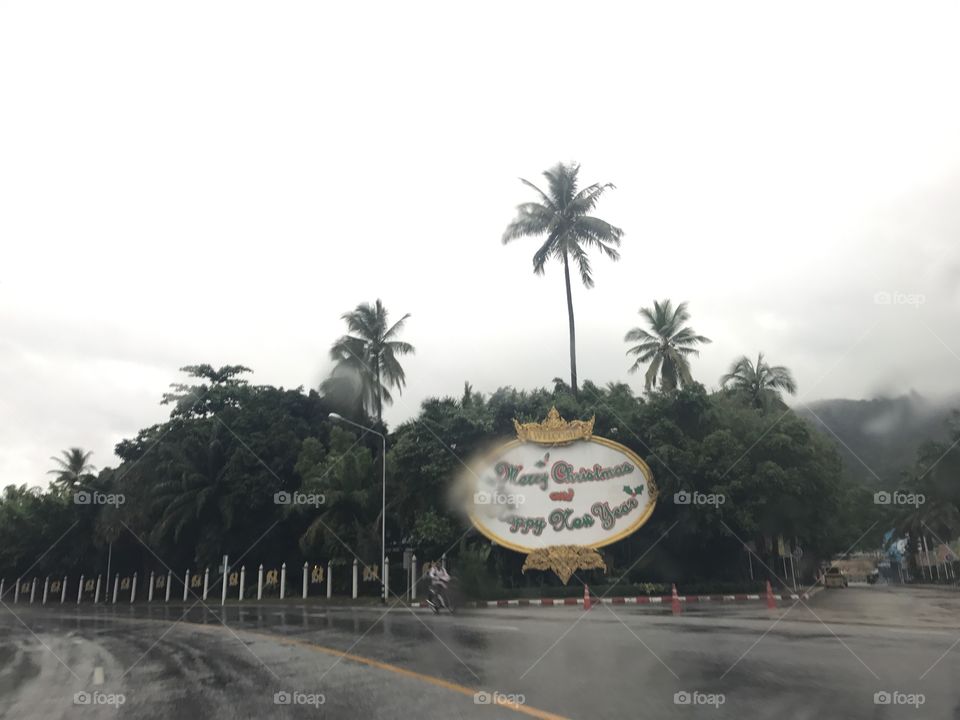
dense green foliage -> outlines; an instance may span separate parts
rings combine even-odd
[[[960,412],[954,411],[949,422],[950,436],[946,441],[928,441],[919,448],[915,465],[901,476],[900,482],[890,484],[890,490],[900,490],[917,497],[922,496],[925,502],[903,507],[887,506],[884,519],[895,524],[898,534],[906,536],[908,549],[907,562],[913,576],[919,579],[921,575],[917,568],[916,554],[922,550],[922,539],[926,538],[927,547],[931,549],[945,542],[952,541],[960,532],[960,428]]]
[[[513,436],[513,420],[541,420],[553,405],[568,419],[596,417],[595,432],[629,446],[649,463],[660,491],[658,505],[649,523],[628,538],[604,550],[612,581],[625,572],[629,583],[746,581],[750,573],[743,542],[752,543],[766,568],[754,558],[753,571],[758,579],[783,571],[771,553],[771,539],[781,534],[802,546],[807,575],[820,559],[848,549],[878,516],[868,492],[844,481],[835,445],[792,412],[766,412],[739,395],[725,391],[709,394],[696,382],[676,391],[638,396],[624,383],[600,387],[586,380],[577,396],[561,381],[552,389],[521,390],[505,387],[485,396],[466,385],[462,397],[428,399],[417,416],[390,432],[387,462],[387,546],[396,562],[403,547],[413,547],[424,561],[447,553],[474,593],[493,592],[497,586],[556,584],[555,577],[521,575],[522,555],[489,545],[451,506],[448,493],[464,462],[493,441]],[[173,407],[169,419],[117,444],[120,466],[82,475],[85,486],[103,493],[122,493],[126,501],[118,506],[73,503],[75,489],[58,482],[45,492],[8,486],[0,500],[0,576],[76,574],[103,571],[106,543],[113,541],[113,567],[122,572],[215,567],[222,553],[246,565],[359,560],[372,566],[379,556],[380,440],[329,422],[328,413],[343,408],[319,393],[249,384],[242,365],[218,369],[201,365],[185,369],[191,378],[163,399]],[[726,502],[720,507],[673,504],[673,494],[681,490],[725,494]],[[273,495],[283,492],[322,493],[326,502],[318,507],[276,504]],[[939,470],[922,478],[924,483],[949,483]],[[357,423],[374,424],[367,415],[353,415]]]

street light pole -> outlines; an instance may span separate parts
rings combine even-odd
[[[381,599],[382,603],[386,603],[386,588],[384,574],[386,572],[385,527],[386,471],[386,439],[385,435],[373,429],[343,417],[336,413],[329,413],[328,418],[336,422],[345,422],[358,428],[376,435],[380,437],[382,442],[382,499],[381,522],[381,559],[380,568],[381,590]]]
[[[112,541],[110,539],[108,549],[108,554],[107,575],[109,581],[111,568],[112,556]]]

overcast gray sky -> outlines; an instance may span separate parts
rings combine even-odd
[[[623,3],[452,3],[44,2],[0,2],[0,483],[46,484],[49,456],[73,444],[94,450],[97,467],[116,464],[112,445],[167,415],[157,401],[183,364],[249,364],[258,383],[315,386],[329,369],[327,348],[344,329],[339,315],[359,303],[381,297],[394,314],[412,313],[405,336],[418,350],[405,364],[409,387],[385,416],[394,424],[410,416],[427,395],[459,394],[465,379],[486,393],[506,384],[529,388],[569,374],[562,269],[537,277],[530,270],[535,241],[502,246],[499,238],[517,203],[531,198],[517,176],[539,182],[541,171],[561,160],[581,162],[583,180],[617,183],[596,213],[626,230],[619,264],[594,257],[596,289],[575,288],[580,376],[596,381],[629,380],[639,392],[643,378],[628,375],[623,336],[654,297],[689,301],[695,329],[715,340],[694,363],[694,376],[711,387],[736,355],[760,351],[796,372],[801,401],[908,391],[934,395],[960,390],[960,96],[958,92],[960,10],[955,3]],[[883,292],[924,296],[920,306],[874,301]]]

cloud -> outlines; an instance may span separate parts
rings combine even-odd
[[[0,91],[12,109],[0,119],[0,231],[5,251],[0,273],[0,475],[8,482],[43,482],[49,456],[72,444],[92,448],[99,466],[110,464],[113,443],[164,417],[159,398],[182,364],[248,364],[262,383],[315,386],[329,367],[328,346],[345,330],[339,316],[358,303],[381,297],[394,314],[413,313],[405,336],[419,351],[405,362],[409,387],[385,415],[392,424],[410,416],[427,395],[460,394],[465,379],[487,393],[504,384],[530,387],[568,376],[565,296],[561,266],[552,263],[542,278],[530,272],[535,240],[501,247],[499,237],[516,204],[531,198],[517,176],[533,180],[558,160],[580,160],[585,180],[617,183],[596,212],[626,230],[620,263],[594,258],[596,289],[574,288],[580,376],[598,381],[629,380],[623,335],[655,297],[689,301],[696,330],[715,339],[694,362],[694,376],[713,387],[734,357],[760,352],[795,371],[803,401],[820,397],[864,397],[878,388],[934,394],[955,390],[960,351],[955,319],[960,307],[957,192],[960,175],[960,95],[945,92],[960,61],[955,9],[880,8],[871,3],[799,13],[767,4],[704,6],[694,14],[672,6],[566,13],[533,5],[412,11],[401,7],[290,7],[268,14],[229,5],[169,3],[158,9],[62,4],[54,24],[46,10],[28,5],[0,10]],[[564,69],[563,93],[543,66],[556,36],[579,38]],[[922,308],[876,305],[878,291],[924,294]]]

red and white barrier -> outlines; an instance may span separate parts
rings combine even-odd
[[[776,601],[809,599],[814,593],[810,592],[777,594],[771,590],[769,594],[695,595],[680,595],[646,596],[589,597],[589,606],[602,604],[621,605],[629,605],[633,604],[644,605],[650,604],[671,605],[671,611],[674,603],[707,603],[711,602],[728,603],[757,601],[764,600],[769,604],[771,600]],[[583,606],[587,597],[585,588],[585,597],[525,599],[518,599],[468,602],[463,606],[480,608],[541,606],[545,607],[560,606]],[[423,608],[429,607],[423,600],[413,605]]]

